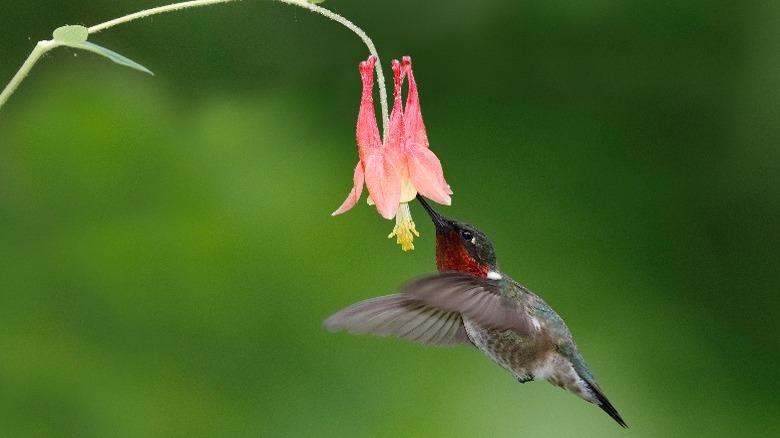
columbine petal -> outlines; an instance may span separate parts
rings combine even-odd
[[[380,152],[369,155],[365,163],[365,180],[366,186],[373,201],[376,205],[378,211],[385,219],[392,219],[395,215],[398,209],[401,192],[401,183],[398,172],[395,165],[389,157]]]
[[[429,147],[427,136],[421,113],[420,103],[416,83],[413,75],[410,57],[406,56],[403,59],[402,68],[404,72],[408,77],[409,84],[407,100],[404,112],[405,138],[407,143],[413,143],[425,148]]]
[[[394,75],[394,101],[392,110],[389,117],[388,136],[385,142],[384,146],[386,153],[394,159],[396,163],[402,163],[403,159],[405,140],[403,105],[401,97],[401,90],[404,74],[400,63],[396,60],[392,60],[392,68]]]
[[[404,165],[404,169],[401,175],[401,192],[400,203],[406,203],[410,202],[415,199],[417,194],[417,190],[409,174],[408,166]]]
[[[363,85],[362,95],[358,118],[356,134],[360,158],[361,160],[365,160],[367,156],[381,148],[382,144],[376,120],[373,101],[373,70],[376,60],[375,56],[371,56],[365,61],[360,63],[359,68]]]
[[[441,204],[450,205],[452,191],[444,179],[441,165],[437,157],[429,149],[427,135],[422,117],[418,91],[412,69],[411,60],[408,56],[403,58],[402,69],[409,81],[408,97],[404,111],[405,143],[405,158],[410,178],[418,192],[432,200]]]
[[[415,146],[411,146],[407,148],[407,161],[411,179],[418,192],[424,196],[438,203],[450,206],[451,202],[449,185],[444,181],[442,166],[435,154],[426,148]]]
[[[364,182],[364,171],[362,162],[358,162],[353,175],[353,187],[347,198],[339,208],[331,214],[334,216],[343,213],[355,206],[361,195]]]

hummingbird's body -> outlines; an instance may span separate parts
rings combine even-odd
[[[435,212],[423,199],[417,196],[433,220],[437,230],[437,267],[440,273],[419,278],[409,283],[397,294],[364,301],[339,311],[324,322],[328,329],[346,329],[353,332],[395,336],[421,343],[437,345],[474,345],[522,383],[543,379],[599,406],[624,428],[628,426],[604,395],[580,354],[564,321],[537,295],[499,271],[492,246],[484,233],[469,224],[448,219]]]

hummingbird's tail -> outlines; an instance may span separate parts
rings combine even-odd
[[[581,355],[572,341],[564,345],[564,352],[571,364],[572,370],[578,377],[576,385],[580,391],[571,391],[589,402],[597,405],[621,426],[625,428],[629,428],[626,423],[604,394],[586,365]]]
[[[625,428],[629,428],[625,422],[620,415],[616,409],[609,401],[597,385],[593,384],[586,379],[583,379],[592,393],[597,399],[597,405],[603,410],[611,417],[620,425]]]

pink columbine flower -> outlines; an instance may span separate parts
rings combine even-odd
[[[414,248],[412,241],[417,232],[409,210],[408,204],[418,193],[440,204],[450,205],[452,191],[444,179],[442,167],[436,155],[430,151],[421,112],[417,88],[412,71],[410,57],[404,57],[402,64],[393,59],[392,64],[394,76],[394,103],[390,117],[387,137],[381,142],[374,111],[373,98],[373,71],[376,59],[373,55],[360,64],[359,68],[363,85],[362,96],[357,125],[357,141],[360,160],[355,169],[353,180],[354,186],[345,201],[332,215],[340,214],[352,208],[359,201],[364,181],[369,193],[368,204],[375,204],[379,213],[387,219],[397,218],[393,232],[388,237],[395,236],[404,251]],[[406,106],[402,106],[401,87],[406,76],[409,80],[409,85]]]

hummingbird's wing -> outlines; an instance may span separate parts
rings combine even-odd
[[[497,329],[510,329],[521,335],[528,335],[532,326],[531,319],[519,300],[501,295],[502,280],[494,280],[465,273],[452,271],[439,272],[441,273],[421,277],[410,282],[401,289],[400,294],[414,298],[428,306],[445,311],[456,312],[482,325]]]
[[[333,331],[342,329],[359,334],[391,335],[423,344],[446,346],[463,344],[472,345],[465,330],[463,320],[464,316],[482,325],[498,329],[510,329],[521,335],[529,334],[531,325],[529,317],[518,301],[500,294],[501,284],[497,281],[458,272],[442,272],[416,279],[403,286],[399,294],[380,297],[356,303],[330,316],[324,323],[325,328]]]
[[[387,336],[391,335],[423,344],[444,346],[461,345],[472,345],[468,337],[460,314],[431,307],[407,295],[398,294],[371,299],[360,302],[339,311],[325,320],[324,327],[332,331],[343,329],[354,333]]]

